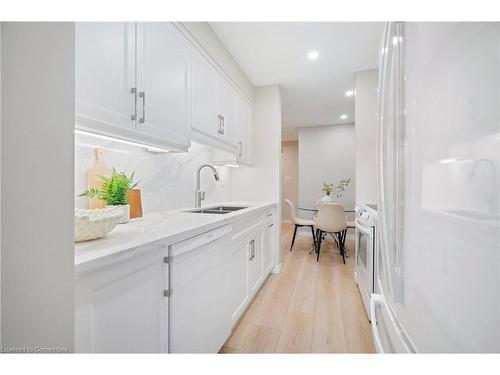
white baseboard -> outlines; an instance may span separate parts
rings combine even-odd
[[[282,266],[281,262],[280,264],[276,265],[272,268],[271,273],[275,274],[279,274],[281,270]]]

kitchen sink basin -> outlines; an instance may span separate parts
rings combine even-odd
[[[186,211],[184,212],[193,213],[214,214],[225,214],[247,208],[247,206],[218,206],[214,207],[210,207],[196,210]]]
[[[248,206],[219,206],[215,207],[207,208],[212,210],[230,211],[237,211],[243,209],[248,208]]]

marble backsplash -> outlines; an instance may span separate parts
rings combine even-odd
[[[75,196],[86,190],[87,186],[85,173],[95,162],[95,148],[101,148],[104,152],[105,161],[107,165],[121,171],[124,170],[129,174],[135,171],[134,180],[139,182],[142,197],[143,213],[147,213],[194,206],[195,177],[197,169],[201,163],[235,159],[232,154],[193,142],[188,153],[151,153],[144,148],[89,136],[75,134]],[[231,200],[231,167],[217,167],[220,177],[220,181],[216,182],[210,169],[203,169],[201,177],[201,186],[206,192],[205,204]],[[75,197],[75,206],[79,208],[88,208],[88,202],[87,198]]]

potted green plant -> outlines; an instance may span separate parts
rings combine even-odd
[[[326,196],[330,196],[333,191],[333,185],[331,182],[330,184],[325,182],[323,182],[323,185],[322,190],[325,194]]]
[[[333,197],[334,194],[336,198],[342,197],[343,193],[351,181],[350,177],[346,179],[341,179],[337,186],[333,186],[333,183],[323,182],[322,190],[326,195],[317,200],[316,205],[318,208],[322,203],[329,202],[334,202],[335,200]]]
[[[97,197],[107,202],[107,207],[119,207],[122,211],[122,216],[119,222],[120,224],[129,222],[130,218],[130,206],[128,203],[128,192],[137,186],[138,182],[133,183],[134,172],[128,177],[125,172],[117,172],[114,168],[110,177],[99,176],[103,181],[100,189],[94,188],[90,188],[79,196],[93,197]]]

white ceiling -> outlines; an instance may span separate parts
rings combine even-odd
[[[345,97],[345,91],[353,89],[355,72],[378,67],[378,49],[384,23],[362,22],[307,22],[211,22],[210,25],[252,83],[256,86],[275,84],[280,84],[282,91],[282,111],[284,132],[295,133],[291,128],[320,125],[350,123],[354,122],[354,99]],[[318,60],[312,61],[307,60],[307,53],[312,50],[317,50],[319,54]],[[340,119],[341,114],[347,114],[348,118],[344,120]]]

